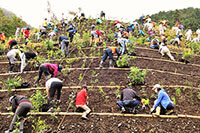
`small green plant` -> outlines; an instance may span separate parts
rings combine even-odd
[[[130,73],[128,77],[129,78],[131,82],[130,85],[144,84],[142,83],[144,83],[144,79],[147,73],[147,70],[145,70],[139,71],[141,70],[137,67],[131,67],[130,69]]]
[[[115,84],[115,82],[111,81],[110,84],[110,86],[114,86]]]
[[[74,91],[72,91],[69,96],[69,103],[67,111],[70,109],[68,108],[74,108],[75,106],[74,107],[75,103],[76,92]]]
[[[199,90],[197,97],[199,101],[200,99],[200,91]]]
[[[44,43],[44,47],[42,47],[46,50],[51,50],[53,47],[53,42],[51,40],[47,39]]]
[[[13,89],[15,87],[19,87],[20,86],[20,82],[17,81],[17,79],[12,79],[8,78],[8,79],[3,81],[5,88],[7,88],[9,95],[12,91],[10,90]]]
[[[103,89],[101,88],[103,87],[99,87],[99,91],[103,98],[105,95],[105,93]]]
[[[115,90],[115,94],[116,98],[120,98],[121,97],[120,92],[120,86],[118,86],[116,92]]]
[[[46,124],[45,120],[41,120],[39,116],[38,119],[34,119],[32,120],[33,124],[32,126],[34,131],[36,132],[34,133],[43,133],[47,132],[48,128],[47,124]]]
[[[123,58],[118,59],[116,63],[118,67],[130,66],[129,65],[129,61],[131,60],[131,56],[130,58],[127,54],[125,54],[121,57]]]
[[[145,105],[149,105],[149,99],[148,98],[146,99],[142,99],[142,101],[144,104]]]
[[[193,51],[189,49],[185,49],[183,52],[182,59],[186,60],[185,61],[190,59],[194,56],[194,52]]]
[[[180,96],[181,92],[180,88],[175,88],[176,94],[178,96]]]
[[[176,105],[176,99],[177,98],[173,97],[172,98],[174,105]]]
[[[42,105],[47,103],[46,97],[48,96],[43,94],[42,94],[40,90],[37,90],[35,94],[31,95],[30,100],[32,103],[34,110],[32,111],[37,112],[41,111],[40,110],[40,108]]]

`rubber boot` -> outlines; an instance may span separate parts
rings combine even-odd
[[[157,107],[156,109],[156,113],[151,114],[154,116],[159,116],[160,115],[161,107]]]
[[[99,65],[100,68],[104,67],[102,66],[103,62],[102,59]]]
[[[113,60],[109,60],[109,68],[110,68],[114,67],[112,65]]]

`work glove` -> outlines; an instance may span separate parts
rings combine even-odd
[[[89,101],[87,101],[86,104],[89,105]]]
[[[154,108],[152,108],[150,109],[151,113],[154,111]]]
[[[142,105],[142,110],[145,110],[146,108],[145,104]]]

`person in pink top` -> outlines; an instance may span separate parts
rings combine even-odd
[[[87,90],[88,89],[86,85],[82,85],[82,89],[76,96],[76,106],[77,108],[81,108],[86,111],[83,112],[82,119],[88,120],[87,116],[91,111],[91,109],[86,105],[86,101],[88,105],[88,101]]]
[[[45,79],[48,80],[48,75],[51,74],[51,77],[57,77],[58,71],[61,72],[62,68],[62,66],[57,64],[45,63],[44,63],[40,65],[39,69],[39,73],[38,78],[35,82],[36,83],[38,83],[41,78],[43,71],[45,75]]]

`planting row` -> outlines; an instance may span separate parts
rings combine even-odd
[[[116,104],[116,102],[120,100],[120,95],[123,88],[117,87],[116,88],[92,87],[93,88],[89,88],[88,92],[89,100],[89,107],[91,108],[92,112],[100,112],[115,113],[120,112],[119,108]],[[167,88],[166,86],[165,90],[169,95],[173,101],[175,105],[175,110],[176,114],[200,115],[200,109],[199,111],[200,101],[200,90],[194,90],[186,88]],[[75,104],[75,97],[77,93],[81,89],[73,88],[67,89],[63,88],[62,91],[61,95],[61,99],[62,103],[57,106],[60,107],[60,112],[74,112],[76,111]],[[38,90],[34,90],[30,91],[22,91],[9,93],[7,92],[2,92],[0,93],[1,105],[0,112],[8,112],[7,107],[8,109],[9,105],[8,98],[12,95],[24,95],[30,98],[32,94],[33,96],[37,91],[37,97],[36,99],[41,101],[36,101],[37,103],[34,103],[35,110],[36,110],[40,109],[35,105],[42,102],[43,100],[39,94]],[[139,108],[138,113],[143,114],[148,114],[150,113],[150,109],[153,105],[154,101],[157,97],[157,96],[158,95],[153,92],[151,87],[142,88],[138,86],[133,88],[142,99],[145,99],[146,109],[142,110],[143,109]],[[40,90],[42,95],[46,95],[46,91],[44,90]]]
[[[72,71],[63,70],[62,73],[58,73],[58,78],[59,78],[64,81],[64,85],[67,86],[67,85],[74,86],[81,85],[78,83],[85,83],[88,85],[95,85],[104,86],[109,85],[112,83],[123,86],[123,85],[127,85],[129,82],[128,75],[130,74],[130,70],[112,69],[96,69],[90,68],[92,69],[80,70],[70,70]],[[200,79],[192,77],[193,76],[178,75],[167,73],[153,71],[149,71],[146,76],[144,80],[146,85],[153,85],[157,83],[158,83],[166,85],[188,85],[196,87],[200,86],[199,85]],[[21,75],[22,80],[25,82],[25,81],[30,82],[31,86],[33,86],[34,81],[37,79],[38,73],[37,71],[32,73],[28,73]],[[0,76],[0,80],[3,81],[9,78],[14,79],[18,79],[19,75],[15,75],[14,74],[10,75],[2,75]],[[43,76],[42,78],[39,85],[40,86],[44,86],[45,81]]]
[[[34,129],[39,132],[39,131],[48,132],[46,133],[55,132],[65,133],[67,132],[71,133],[78,132],[111,132],[115,133],[120,132],[175,132],[173,131],[180,132],[197,132],[200,130],[200,126],[199,119],[181,118],[173,119],[151,118],[137,118],[133,117],[113,116],[102,116],[92,115],[88,118],[91,120],[87,121],[80,120],[80,116],[37,116],[29,117],[27,121],[25,121],[24,130],[24,132],[32,132],[33,130],[33,126],[38,128]],[[7,118],[7,116],[1,116],[0,126],[0,130],[5,131],[8,127],[10,123],[11,119],[12,118]],[[112,123],[112,126],[109,125]]]
[[[189,75],[194,76],[200,76],[200,70],[198,66],[187,65],[177,64],[179,63],[168,62],[156,60],[144,59],[139,58],[133,59],[133,57],[126,57],[129,59],[121,59],[122,63],[118,62],[119,63],[118,65],[122,65],[122,66],[119,67],[123,67],[123,65],[126,65],[124,67],[127,67],[136,66],[142,69],[152,69],[164,71],[177,73]],[[64,60],[61,64],[65,67],[74,68],[92,68],[99,67],[100,60],[101,60],[100,58],[76,59],[72,58],[74,59]],[[29,64],[30,65],[26,66],[25,71],[33,71],[38,70],[38,66],[36,66],[36,64],[29,63]],[[1,73],[7,73],[9,70],[9,64],[0,64],[1,69]],[[20,70],[20,65],[22,64],[17,63],[14,67],[14,72],[19,72]],[[103,65],[103,67],[108,68],[109,64],[109,63],[108,59]],[[60,61],[51,61],[51,63],[57,63]],[[117,65],[116,63],[112,63],[116,65],[114,66],[117,67]]]

